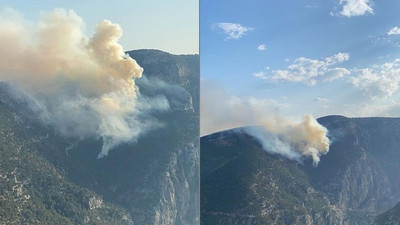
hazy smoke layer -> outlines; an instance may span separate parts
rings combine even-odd
[[[40,21],[35,24],[25,20],[16,12],[12,10],[7,10],[0,15],[0,75],[0,81],[9,81],[15,84],[31,100],[33,108],[40,114],[44,121],[54,125],[65,135],[76,136],[93,136],[102,137],[104,145],[98,157],[107,156],[109,150],[122,142],[135,140],[142,133],[161,124],[149,115],[155,110],[165,110],[170,107],[165,97],[144,98],[139,95],[134,80],[141,77],[143,69],[134,60],[124,53],[123,47],[117,42],[123,33],[121,27],[106,20],[99,23],[94,34],[91,38],[87,38],[84,33],[84,22],[73,10],[56,9],[44,15]]]
[[[245,128],[244,131],[258,139],[266,151],[283,155],[291,159],[299,160],[302,157],[312,157],[315,166],[318,164],[321,154],[326,154],[329,150],[329,140],[327,136],[327,129],[321,125],[310,115],[305,115],[300,122],[283,117],[278,110],[279,106],[275,101],[266,99],[259,99],[251,97],[239,97],[233,96],[222,88],[215,85],[206,80],[202,80],[201,87],[201,103],[200,110],[201,118],[200,123],[201,135],[209,134],[214,132],[242,126],[260,126],[257,128]]]

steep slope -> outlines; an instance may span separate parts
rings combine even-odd
[[[14,201],[10,196],[15,185],[8,175],[16,169],[24,179],[17,177],[19,181],[47,178],[30,192],[37,192],[37,205],[45,205],[38,210],[27,206],[26,213],[48,214],[53,218],[60,217],[58,221],[72,221],[78,224],[103,224],[97,221],[104,221],[104,224],[149,224],[155,225],[180,224],[198,224],[199,196],[198,183],[199,177],[198,112],[193,110],[195,105],[187,87],[198,88],[199,83],[189,79],[189,73],[181,72],[182,81],[175,83],[176,71],[168,70],[169,64],[142,64],[144,75],[152,82],[162,83],[164,89],[156,93],[150,89],[154,85],[138,82],[142,95],[164,95],[172,105],[169,111],[154,115],[165,125],[143,136],[135,143],[126,143],[112,150],[108,157],[98,160],[97,156],[103,141],[95,138],[79,139],[62,137],[50,127],[41,123],[31,111],[27,102],[4,85],[0,86],[0,110],[4,115],[0,123],[2,127],[0,149],[2,154],[10,157],[0,157],[0,173],[7,182],[0,184],[9,187],[9,191],[0,193],[1,197],[0,204],[10,205]],[[190,56],[192,63],[180,62],[187,56],[175,56],[155,50],[139,50],[130,52],[132,57],[136,57],[135,53],[146,52],[141,61],[165,61],[164,57],[175,59],[167,62],[178,68],[183,67],[192,73],[196,70],[198,78],[198,59],[196,66],[196,56]],[[65,206],[54,206],[56,199],[62,204],[72,204],[76,214],[70,214],[53,210],[54,207],[59,210],[70,210]],[[45,197],[48,190],[63,190],[55,197],[48,201]],[[165,71],[159,77],[147,72],[152,70]],[[170,88],[189,97],[178,98],[176,93],[170,93]],[[25,171],[43,171],[47,173],[28,173]],[[11,134],[16,136],[15,140],[9,138]],[[34,220],[31,224],[42,224]],[[64,224],[64,222],[56,222],[51,224]],[[26,218],[24,214],[17,218]],[[79,218],[79,222],[75,222],[74,218]],[[26,143],[31,143],[25,148]]]
[[[70,181],[63,170],[50,162],[42,155],[49,151],[64,151],[66,142],[55,144],[58,140],[51,131],[43,127],[38,123],[33,123],[27,118],[31,118],[25,109],[22,113],[18,113],[20,105],[15,104],[15,99],[10,98],[10,93],[7,86],[0,82],[0,191],[0,224],[134,224],[128,212],[120,207],[103,201],[102,197],[93,191],[78,185]]]
[[[400,119],[390,118],[359,118],[351,119],[340,116],[329,116],[317,120],[328,129],[331,142],[329,153],[321,157],[321,161],[318,167],[313,167],[311,160],[306,160],[302,165],[265,152],[256,141],[249,138],[245,141],[228,131],[201,138],[201,170],[206,176],[201,184],[202,202],[201,208],[202,218],[210,218],[211,213],[214,217],[210,224],[227,224],[225,217],[227,209],[218,209],[211,207],[222,201],[218,195],[220,191],[209,187],[222,185],[226,182],[219,173],[224,170],[224,177],[239,177],[236,181],[225,187],[223,192],[227,193],[241,185],[241,193],[251,193],[251,187],[259,186],[266,190],[263,194],[256,197],[249,195],[240,200],[243,204],[240,208],[230,209],[229,215],[240,215],[244,212],[258,218],[262,215],[264,219],[274,220],[275,215],[281,215],[285,219],[276,220],[273,224],[372,224],[375,216],[393,207],[400,199],[399,191],[400,179],[398,172],[400,168],[400,150],[398,146],[400,138]],[[293,218],[292,214],[302,214],[295,211],[299,209],[308,210],[307,218],[313,218],[313,222],[305,221],[283,220],[289,218]],[[314,214],[316,209],[323,209],[331,216],[319,221],[314,219]],[[244,165],[239,164],[234,160],[228,164],[222,163],[231,158],[231,154],[238,151],[240,147],[243,156],[237,159]],[[286,194],[279,197],[280,206],[271,196],[273,184],[279,190]],[[307,203],[307,198],[317,194],[320,198],[320,208]],[[270,213],[262,214],[258,210],[263,208],[262,203],[268,203],[271,207]],[[262,177],[275,178],[263,181],[255,179],[249,179],[258,173]],[[296,205],[288,202],[294,199],[302,200],[305,205]],[[218,163],[215,170],[208,170],[210,163]],[[253,171],[255,162],[263,166],[256,169],[257,173]],[[245,211],[241,209],[251,207],[256,209]],[[269,165],[274,165],[272,170],[265,169]],[[277,182],[284,179],[288,182]],[[237,205],[240,201],[233,200]],[[260,220],[254,224],[261,224]],[[248,224],[242,222],[236,224]]]
[[[157,50],[149,50],[146,49],[142,50],[138,50],[128,51],[127,53],[132,57],[145,69],[144,74],[150,77],[158,78],[171,84],[177,84],[185,88],[189,92],[193,102],[193,106],[196,112],[199,112],[199,68],[199,55],[174,55]]]
[[[396,206],[389,210],[377,216],[375,220],[374,225],[399,225],[400,223],[400,203],[396,205]]]
[[[278,156],[273,156],[264,151],[259,143],[253,138],[239,130],[232,130],[207,136],[201,138],[201,224],[208,224],[296,224],[338,224],[341,219],[341,212],[330,205],[328,199],[321,193],[313,189],[309,182],[306,174],[299,169],[297,163]]]
[[[357,118],[353,119],[337,116],[332,116],[319,119],[319,122],[328,128],[331,138],[333,142],[330,147],[330,152],[325,156],[321,157],[321,164],[316,168],[307,167],[306,172],[310,175],[311,181],[316,189],[320,190],[327,194],[330,200],[340,208],[347,211],[348,216],[345,220],[352,224],[371,224],[376,215],[390,208],[400,200],[400,191],[399,193],[400,178],[397,172],[400,168],[400,150],[398,147],[398,141],[400,137],[400,119],[392,118]]]

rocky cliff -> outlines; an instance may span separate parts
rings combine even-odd
[[[400,223],[400,203],[396,205],[396,206],[389,210],[377,216],[374,222],[374,225],[399,225]]]

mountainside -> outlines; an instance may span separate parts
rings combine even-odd
[[[374,225],[399,225],[400,223],[400,203],[396,205],[396,206],[389,210],[377,216],[375,220]]]
[[[147,76],[157,78],[171,84],[178,84],[188,91],[192,99],[194,108],[196,112],[199,112],[199,68],[199,55],[174,55],[157,50],[149,50],[145,49],[143,50],[138,50],[128,51],[127,53],[137,61],[144,69],[144,74]]]
[[[200,138],[201,140],[201,224],[217,224],[222,225],[237,224],[337,224],[341,219],[341,212],[331,205],[325,195],[313,189],[308,180],[307,174],[300,170],[296,163],[285,158],[268,154],[254,138],[238,130],[232,130]]]
[[[313,167],[311,160],[307,160],[302,164],[266,152],[254,138],[244,133],[240,129],[218,133],[201,138],[201,217],[205,224],[361,224],[372,224],[376,215],[389,209],[400,201],[399,188],[400,183],[399,175],[396,171],[400,170],[400,151],[398,143],[400,139],[400,119],[388,118],[361,118],[351,119],[339,116],[329,116],[317,120],[328,129],[331,142],[329,153],[321,157],[321,161],[318,167]],[[228,206],[218,207],[220,202],[231,201]],[[214,189],[210,187],[221,187]]]
[[[156,81],[165,86],[162,93],[154,93],[146,83],[137,82],[143,96],[163,94],[171,104],[171,110],[155,115],[165,125],[142,136],[136,143],[126,143],[114,148],[106,158],[96,159],[103,141],[96,138],[67,138],[60,135],[51,126],[43,124],[29,107],[29,103],[25,99],[21,98],[6,84],[0,82],[0,224],[150,224],[154,225],[181,224],[197,224],[199,219],[198,170],[199,163],[198,112],[192,109],[198,106],[191,100],[196,98],[190,94],[189,87],[198,89],[199,81],[193,79],[196,71],[198,80],[198,55],[190,56],[175,56],[155,50],[137,50],[128,53],[134,58],[139,54],[142,61],[152,61],[156,64],[139,64],[144,68],[144,76],[152,82]],[[168,63],[181,70],[179,83],[176,79],[175,70],[169,70],[166,65],[156,63],[167,59],[172,58]],[[175,93],[168,92],[169,85],[178,93],[185,93],[185,98],[177,98]],[[147,71],[160,71],[161,77]],[[145,51],[147,55],[140,55]]]
[[[400,174],[397,172],[400,168],[400,151],[399,147],[400,129],[400,119],[394,118],[360,118],[350,119],[338,116],[319,118],[319,122],[329,129],[331,139],[333,142],[330,147],[330,152],[321,158],[320,166],[314,169],[306,168],[315,187],[328,195],[333,204],[337,205],[342,209],[347,211],[348,216],[347,221],[352,224],[371,224],[376,215],[392,207],[400,201]]]
[[[14,110],[18,107],[14,103],[14,99],[9,98],[8,87],[1,83],[0,88],[0,177],[0,224],[111,224],[133,224],[131,217],[123,208],[108,202],[103,202],[102,198],[94,191],[78,185],[67,178],[66,171],[49,161],[45,156],[50,152],[65,152],[66,143],[54,136],[50,130],[48,131],[38,123],[30,122],[29,115],[24,115],[27,111],[19,113]],[[57,144],[58,140],[62,143]]]

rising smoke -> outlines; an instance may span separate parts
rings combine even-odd
[[[200,130],[201,135],[205,135],[210,133],[233,128],[246,126],[243,131],[259,140],[265,150],[275,154],[280,154],[294,160],[300,160],[305,157],[311,157],[315,166],[319,164],[321,154],[326,154],[329,150],[329,140],[327,136],[327,129],[321,125],[310,115],[305,115],[300,122],[288,118],[283,116],[279,113],[279,104],[273,100],[267,99],[259,99],[252,97],[237,97],[232,95],[220,87],[206,80],[202,80],[201,83]],[[256,127],[247,127],[249,126],[258,126]]]
[[[98,158],[106,156],[110,150],[122,142],[134,141],[141,135],[151,129],[162,126],[160,122],[151,116],[152,112],[168,110],[169,104],[166,98],[162,96],[147,98],[141,97],[134,80],[142,76],[143,69],[130,56],[125,54],[123,48],[118,42],[123,33],[121,27],[106,20],[99,23],[92,38],[85,37],[83,20],[73,10],[56,9],[44,15],[38,23],[32,23],[23,19],[17,12],[9,9],[0,14],[0,77],[0,81],[6,81],[11,83],[30,100],[32,107],[41,117],[45,122],[54,125],[63,135],[83,137],[90,136],[101,137],[103,141],[103,146]]]

